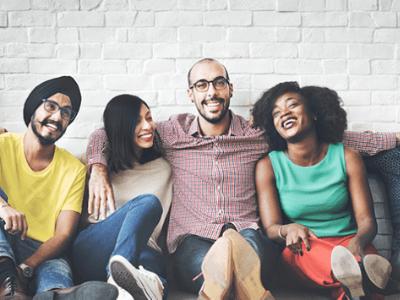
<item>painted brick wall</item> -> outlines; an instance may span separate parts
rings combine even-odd
[[[138,94],[150,104],[156,120],[163,120],[178,112],[196,112],[186,93],[186,74],[192,64],[203,57],[214,57],[226,65],[235,88],[231,109],[248,118],[250,108],[262,91],[281,81],[296,80],[302,85],[321,85],[336,89],[343,98],[349,119],[349,128],[353,130],[400,131],[399,117],[400,109],[399,79],[400,65],[400,0],[143,0],[0,0],[0,126],[19,132],[25,131],[22,115],[22,106],[29,92],[42,81],[65,74],[74,76],[82,90],[83,100],[81,112],[58,144],[75,154],[85,149],[89,134],[101,124],[101,117],[104,106],[113,96],[123,93]]]

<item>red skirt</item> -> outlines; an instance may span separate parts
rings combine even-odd
[[[340,245],[346,247],[349,242],[355,235],[340,237],[325,237],[316,239],[309,237],[311,250],[307,251],[303,242],[302,245],[303,257],[299,254],[294,254],[289,248],[285,248],[281,256],[280,273],[283,283],[288,286],[295,287],[303,287],[319,289],[331,289],[333,298],[341,300],[347,299],[343,290],[338,282],[334,282],[332,277],[331,260],[331,253],[334,247]],[[371,243],[365,250],[365,254],[378,254],[376,249]],[[373,294],[373,299],[384,299],[383,295]],[[356,257],[357,261],[360,262],[360,258]]]

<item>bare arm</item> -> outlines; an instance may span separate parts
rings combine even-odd
[[[91,168],[88,190],[89,195],[88,200],[88,213],[92,215],[93,211],[96,219],[99,219],[100,211],[104,219],[106,218],[107,204],[109,204],[111,212],[115,212],[115,202],[112,187],[108,175],[107,165],[108,141],[104,128],[100,128],[91,134],[87,148],[88,164]]]
[[[73,240],[75,236],[79,220],[80,215],[78,212],[65,210],[60,212],[56,222],[55,232],[54,236],[42,244],[36,251],[36,252],[22,262],[23,263],[35,269],[41,264],[46,261],[61,256],[66,250],[68,246]],[[20,268],[17,268],[19,278],[26,287],[29,283],[29,279],[24,277]]]
[[[345,147],[345,154],[346,168],[348,179],[348,187],[354,213],[358,228],[356,235],[349,243],[347,247],[353,254],[361,258],[365,254],[364,251],[366,247],[370,245],[377,232],[377,226],[374,214],[373,203],[371,193],[369,188],[366,170],[361,157],[355,150]]]
[[[297,223],[288,224],[283,226],[282,221],[281,208],[279,194],[276,185],[274,171],[269,157],[267,156],[259,161],[256,166],[255,176],[256,178],[256,187],[261,220],[264,231],[269,238],[279,243],[285,243],[288,248],[295,253],[302,253],[302,247],[301,242],[303,241],[306,248],[310,249],[308,237],[318,238],[313,231],[306,227]],[[279,235],[279,229],[281,234],[286,239],[286,243]]]
[[[66,210],[60,212],[56,222],[55,228],[55,232],[54,236],[45,242],[39,247],[35,253],[22,262],[30,266],[34,269],[41,264],[46,261],[50,259],[56,258],[60,256],[64,253],[68,246],[73,240],[75,236],[79,220],[80,215],[78,212]]]

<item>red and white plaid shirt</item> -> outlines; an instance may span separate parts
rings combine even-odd
[[[174,252],[181,239],[190,234],[212,239],[217,239],[223,225],[229,222],[235,225],[238,231],[248,228],[259,229],[259,220],[254,177],[255,164],[268,151],[268,146],[260,131],[251,127],[245,119],[230,112],[232,117],[228,134],[214,137],[202,136],[196,116],[189,114],[174,115],[167,121],[157,123],[156,127],[158,134],[155,143],[172,167],[173,172],[174,190],[167,242],[170,253]],[[396,144],[395,135],[391,133],[353,132],[345,132],[344,144],[355,149],[364,154],[371,155],[383,150],[394,148]],[[99,129],[91,135],[88,147],[88,156],[89,164],[100,163],[107,165],[106,156],[108,144],[104,129]]]

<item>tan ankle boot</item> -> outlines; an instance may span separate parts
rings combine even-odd
[[[234,286],[236,298],[238,300],[273,300],[274,298],[269,291],[265,290],[261,282],[261,265],[259,257],[251,245],[236,231],[232,229],[227,229],[222,236],[228,238],[232,244],[232,256],[234,272]]]
[[[232,257],[232,249],[230,240],[224,237],[220,237],[211,247],[205,257],[202,264],[202,270],[204,279],[204,283],[199,295],[199,299],[228,300],[231,292],[233,272]]]

